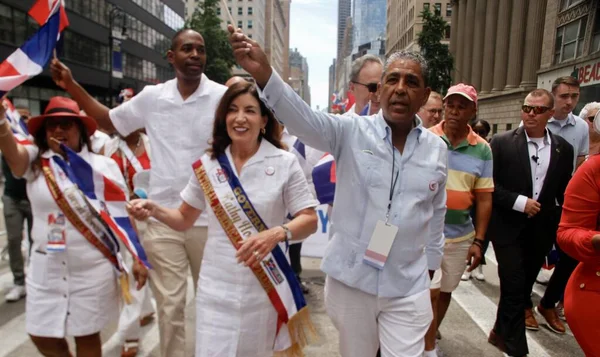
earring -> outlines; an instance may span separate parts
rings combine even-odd
[[[260,131],[261,133],[263,136],[266,132],[266,129],[263,127],[263,129],[262,127]]]

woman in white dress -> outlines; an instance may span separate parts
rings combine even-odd
[[[234,247],[231,240],[231,232],[225,233],[222,220],[215,213],[215,199],[205,199],[206,188],[194,174],[181,194],[184,203],[177,209],[167,209],[146,200],[133,200],[130,211],[138,220],[152,216],[176,230],[187,230],[203,210],[209,210],[208,237],[200,274],[197,294],[196,357],[265,357],[283,349],[277,347],[278,313],[253,270],[271,260],[271,252],[277,250],[279,244],[287,240],[301,240],[314,233],[317,227],[317,219],[314,208],[318,203],[311,195],[307,181],[295,155],[284,150],[279,138],[280,129],[275,119],[260,100],[253,84],[241,82],[232,85],[224,95],[216,112],[211,148],[200,160],[214,183],[215,190],[229,189],[229,182],[236,178],[247,194],[247,199],[268,228],[256,234],[249,234]],[[228,212],[236,205],[222,199]],[[300,286],[291,272],[297,291],[301,296]],[[285,224],[288,212],[295,218]],[[208,165],[217,163],[216,170],[210,170]],[[244,220],[243,212],[239,209],[240,217]],[[221,168],[217,160],[226,166]]]
[[[56,192],[49,189],[51,182],[64,182],[64,178],[48,174],[48,163],[66,159],[59,142],[76,152],[94,168],[125,189],[125,183],[116,164],[110,159],[90,152],[90,136],[96,129],[95,120],[79,114],[79,107],[73,100],[63,97],[55,97],[50,100],[44,115],[29,119],[28,126],[34,145],[20,144],[15,141],[9,125],[4,119],[0,119],[0,148],[14,175],[27,179],[27,192],[31,202],[33,218],[31,259],[26,281],[27,294],[26,309],[26,329],[40,353],[45,356],[71,356],[65,336],[75,336],[76,356],[101,357],[100,330],[120,311],[115,270],[112,263],[69,221],[70,217],[56,201]],[[0,108],[0,118],[4,118],[4,108]],[[142,268],[137,264],[134,273],[138,273]],[[145,278],[139,275],[138,285]],[[57,180],[48,179],[48,175]]]

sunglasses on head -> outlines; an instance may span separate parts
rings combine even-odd
[[[522,107],[522,111],[527,114],[529,114],[533,109],[534,114],[537,115],[542,114],[546,112],[551,109],[551,108],[544,106],[537,106],[523,105]]]
[[[368,83],[366,84],[355,81],[352,81],[352,83],[356,84],[361,85],[367,88],[370,93],[374,93],[377,92],[378,83]]]
[[[58,127],[59,127],[63,130],[67,130],[71,128],[75,125],[75,121],[71,118],[58,117],[54,118],[50,118],[46,120],[46,129],[52,130],[57,128]]]

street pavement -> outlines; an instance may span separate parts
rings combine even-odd
[[[440,331],[443,338],[439,341],[440,356],[449,357],[499,357],[503,355],[494,347],[487,343],[487,335],[494,322],[499,296],[499,283],[496,271],[497,267],[492,248],[487,253],[488,263],[484,268],[486,282],[473,281],[462,282],[453,296],[453,300]],[[0,260],[0,334],[0,357],[28,357],[39,356],[25,332],[24,320],[25,314],[25,300],[10,304],[4,301],[4,291],[13,283],[7,260]],[[320,259],[303,258],[304,278],[310,289],[307,300],[311,310],[313,321],[319,333],[319,341],[305,349],[305,357],[339,357],[337,342],[338,334],[325,312],[324,303],[324,275],[319,269]],[[527,332],[531,357],[584,357],[570,331],[566,335],[560,336],[552,333],[543,324],[539,332]],[[140,357],[159,357],[158,348],[159,340],[157,323],[154,321],[142,329]],[[103,349],[103,357],[120,357],[120,344],[115,322],[102,331]],[[188,281],[186,317],[187,341],[193,341],[195,314],[191,276]],[[536,305],[543,294],[544,286],[536,284],[534,288],[533,300]],[[0,237],[0,249],[6,245],[6,237],[4,233]],[[186,348],[188,356],[193,356],[194,346],[189,344]],[[0,232],[4,230],[2,221],[0,223]],[[540,324],[543,319],[538,316]]]

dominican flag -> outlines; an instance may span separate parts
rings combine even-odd
[[[31,136],[28,131],[27,127],[25,123],[18,112],[14,107],[11,101],[6,98],[2,99],[2,104],[5,109],[5,115],[6,119],[9,123],[13,134],[17,142],[22,145],[33,145],[33,140]]]
[[[322,204],[333,204],[334,198],[336,178],[336,167],[334,159],[331,154],[327,153],[320,159],[313,169],[312,173],[313,181],[318,200]]]
[[[48,20],[51,15],[56,9],[58,6],[59,16],[59,32],[62,32],[69,24],[64,4],[64,0],[37,0],[35,4],[31,7],[28,13],[40,26],[45,24]]]
[[[363,109],[360,113],[359,115],[362,116],[369,116],[371,104],[370,100],[369,102]]]
[[[30,78],[42,72],[43,69],[51,58],[58,39],[60,22],[60,12],[57,7],[55,11],[32,37],[0,64],[0,98],[4,96],[7,92],[20,85]]]
[[[99,212],[102,219],[110,229],[113,234],[120,240],[134,257],[147,267],[150,268],[146,254],[132,225],[126,209],[127,200],[127,196],[123,190],[116,184],[101,173],[93,169],[87,161],[66,146],[61,143],[61,149],[67,154],[69,169],[65,171],[71,181],[76,184],[90,202]]]

